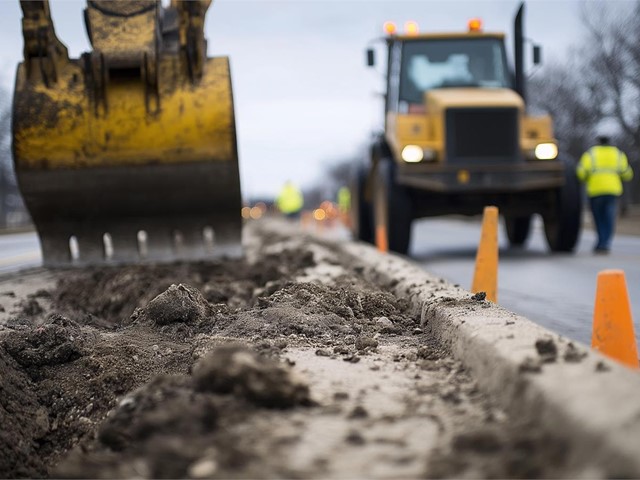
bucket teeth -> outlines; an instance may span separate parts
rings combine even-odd
[[[138,230],[134,226],[124,225],[114,225],[108,230],[109,238],[111,245],[110,260],[107,257],[106,262],[110,261],[118,264],[123,264],[134,263],[140,260],[140,255],[138,237]]]
[[[151,263],[200,260],[224,257],[240,257],[242,254],[240,228],[225,228],[215,231],[204,222],[186,222],[182,224],[160,224],[156,219],[149,221],[140,221],[133,224],[123,224],[106,225],[102,228],[65,224],[64,228],[44,229],[40,233],[45,266],[120,264],[147,262]]]

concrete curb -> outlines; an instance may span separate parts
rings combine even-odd
[[[452,354],[470,370],[481,388],[489,394],[512,415],[533,418],[549,432],[565,441],[568,467],[586,477],[640,477],[640,374],[612,361],[584,345],[569,340],[526,319],[489,302],[475,300],[470,293],[426,272],[406,259],[392,254],[383,254],[366,244],[351,242],[337,242],[313,237],[315,241],[331,244],[332,248],[362,267],[363,274],[382,285],[387,285],[397,296],[409,299],[424,328],[450,348]],[[266,228],[271,234],[301,234],[278,225],[276,229]],[[552,353],[553,346],[556,350],[555,360]]]
[[[573,342],[526,319],[491,303],[474,301],[470,292],[453,286],[431,275],[399,256],[381,254],[368,245],[350,243],[341,245],[342,250],[361,263],[378,282],[389,285],[397,296],[409,298],[421,321],[423,327],[451,349],[453,355],[469,368],[481,387],[490,394],[513,415],[533,415],[551,432],[567,440],[569,465],[587,477],[640,477],[640,374],[624,367],[581,344]],[[546,364],[535,345],[538,340],[551,340],[557,349],[557,359]]]

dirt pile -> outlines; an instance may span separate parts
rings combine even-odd
[[[277,239],[262,238],[255,264],[235,259],[207,263],[118,267],[57,272],[57,288],[27,297],[0,334],[0,477],[127,478],[281,478],[338,477],[505,476],[553,474],[562,466],[562,457],[546,464],[538,457],[512,467],[510,442],[518,434],[525,448],[535,449],[550,442],[531,427],[530,434],[509,428],[509,419],[483,395],[463,368],[419,328],[419,321],[408,310],[409,303],[364,278],[358,266],[345,264],[317,245],[277,245]],[[35,311],[32,300],[38,301],[42,311]]]

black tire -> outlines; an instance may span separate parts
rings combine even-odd
[[[351,205],[350,214],[351,230],[353,238],[362,241],[373,244],[374,242],[374,234],[372,222],[373,215],[371,202],[366,200],[365,191],[367,176],[366,169],[360,166],[353,175],[351,189]]]
[[[386,226],[388,245],[389,250],[406,255],[409,249],[411,233],[411,224],[413,219],[411,199],[406,188],[395,184],[393,161],[384,159],[378,162],[374,178],[373,207],[373,226]]]
[[[582,198],[579,181],[576,176],[574,169],[565,163],[565,184],[554,192],[554,200],[555,204],[550,212],[547,212],[543,217],[545,234],[550,250],[554,252],[572,252],[575,248],[578,242],[582,226]]]
[[[509,242],[512,247],[520,247],[524,245],[528,239],[531,229],[531,225],[532,215],[527,215],[525,216],[520,216],[516,217],[510,216],[505,216],[504,221],[506,231]]]

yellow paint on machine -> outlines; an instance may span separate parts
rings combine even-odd
[[[553,136],[551,117],[547,115],[531,116],[526,114],[522,98],[512,90],[505,88],[485,89],[461,87],[457,88],[435,89],[425,93],[422,113],[406,113],[388,112],[386,118],[386,139],[396,159],[400,162],[402,149],[407,145],[414,145],[436,152],[435,161],[443,163],[445,156],[446,139],[445,112],[451,108],[518,108],[520,124],[519,140],[521,151],[526,152],[532,151],[537,144],[545,142],[557,142]]]
[[[71,61],[61,73],[57,88],[48,88],[41,83],[35,84],[28,81],[25,65],[20,65],[17,76],[15,101],[21,106],[20,102],[33,102],[37,97],[37,105],[24,105],[14,127],[14,143],[16,155],[16,167],[20,170],[116,166],[207,161],[236,161],[235,132],[229,66],[227,57],[208,59],[201,79],[195,85],[178,73],[179,61],[169,58],[160,63],[159,110],[147,109],[145,85],[139,78],[111,77],[104,93],[106,108],[94,102],[86,93],[80,66]]]

